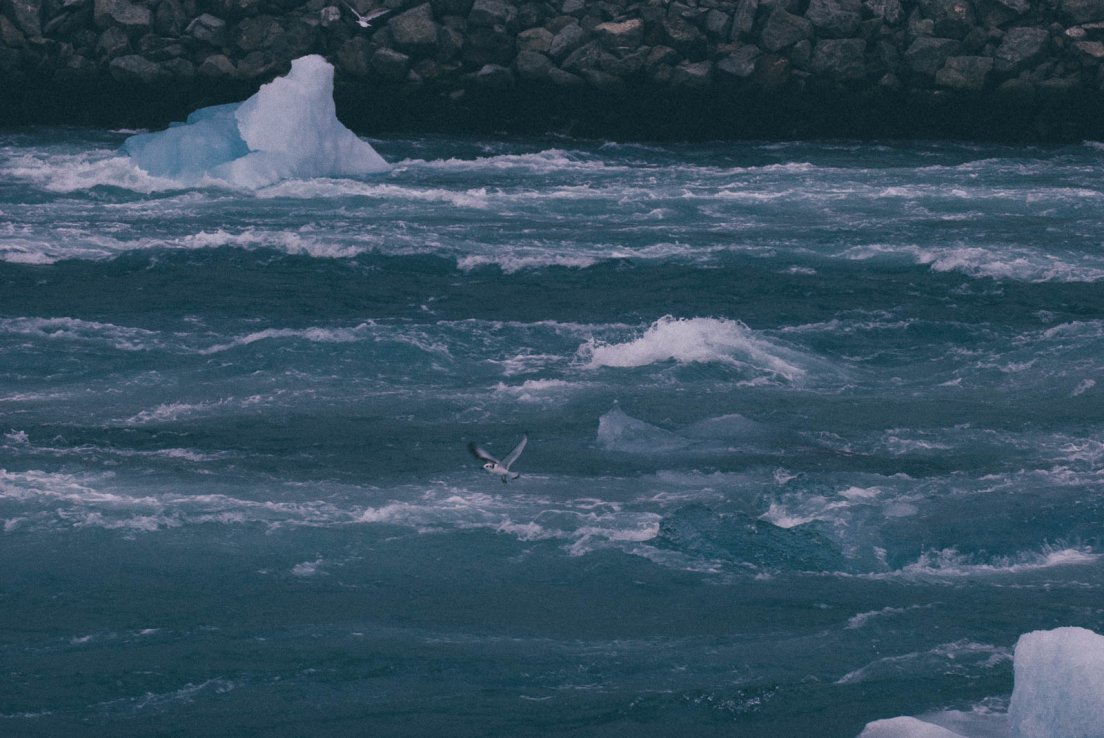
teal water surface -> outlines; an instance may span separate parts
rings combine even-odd
[[[1072,625],[1104,631],[1104,299],[1104,147],[1022,148],[942,143],[742,143],[648,146],[568,140],[391,139],[372,142],[395,169],[375,178],[290,180],[257,191],[183,186],[144,175],[116,152],[125,132],[58,130],[0,132],[0,733],[9,735],[522,736],[856,736],[869,720],[944,711],[1004,713],[1012,687],[1012,648],[1021,632]],[[531,439],[508,485],[485,473],[465,448],[473,441],[504,455],[525,431]]]

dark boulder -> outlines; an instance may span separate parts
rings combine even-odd
[[[1050,35],[1045,29],[1029,27],[1017,27],[1009,30],[1004,36],[994,55],[996,70],[1003,73],[1015,73],[1032,65],[1040,58],[1044,51]]]
[[[644,37],[644,25],[642,21],[634,18],[621,22],[609,22],[598,24],[593,30],[595,37],[608,49],[634,49],[640,46]]]
[[[109,71],[113,79],[121,83],[129,85],[153,86],[169,82],[171,77],[161,66],[138,55],[126,55],[112,60],[109,65]]]
[[[847,39],[829,39],[819,40],[814,47],[810,64],[811,72],[838,81],[859,80],[866,76],[865,53],[866,42],[862,39],[849,38]]]
[[[959,42],[952,39],[921,37],[914,40],[905,52],[904,61],[909,70],[915,73],[933,76],[942,68],[948,58],[958,52],[960,46]]]
[[[771,12],[760,36],[760,41],[763,48],[768,51],[777,52],[798,42],[813,36],[813,27],[811,22],[804,18],[785,11],[779,7]]]
[[[1104,20],[1104,0],[1061,0],[1061,8],[1065,16],[1074,24],[1080,24]]]
[[[153,16],[148,7],[125,0],[95,0],[93,15],[96,26],[102,30],[112,26],[121,27],[129,33],[138,34],[148,31],[151,27],[153,22]]]
[[[944,67],[937,72],[935,79],[937,86],[944,88],[962,91],[979,91],[985,88],[990,74],[994,66],[994,61],[991,57],[971,56],[955,56],[947,59]]]
[[[432,7],[429,3],[423,3],[392,18],[388,23],[396,48],[414,56],[432,55],[436,52],[438,45],[439,28],[434,19]]]
[[[42,0],[4,0],[0,6],[17,27],[27,36],[32,38],[41,37],[43,33],[42,24]]]
[[[817,36],[821,38],[847,38],[853,36],[858,29],[862,19],[862,9],[861,0],[811,0],[805,16],[812,24],[816,30]]]
[[[385,81],[398,82],[405,80],[409,71],[410,57],[398,51],[388,48],[379,48],[370,56],[369,65],[373,72]]]

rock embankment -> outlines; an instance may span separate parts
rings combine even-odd
[[[370,0],[240,0],[0,0],[0,123],[163,124],[202,104],[239,99],[289,67],[291,58],[320,53],[337,67],[336,97],[342,117],[363,130],[507,130],[646,137],[840,135],[850,136],[931,135],[1034,139],[1094,138],[1104,135],[1104,0],[389,0],[380,6]],[[357,17],[381,6],[390,13],[360,24]]]

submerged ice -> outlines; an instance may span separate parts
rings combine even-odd
[[[192,113],[184,123],[174,124],[164,131],[133,135],[124,142],[123,149],[139,168],[152,175],[191,184],[207,180],[222,181],[238,187],[259,188],[284,179],[366,175],[388,171],[389,166],[375,150],[338,121],[333,98],[333,67],[320,56],[312,55],[294,60],[289,74],[262,86],[256,94],[243,102],[203,108]]]

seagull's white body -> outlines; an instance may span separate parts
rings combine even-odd
[[[346,7],[351,11],[356,18],[357,24],[363,28],[370,28],[373,22],[380,19],[392,11],[387,8],[378,8],[371,11],[364,15],[362,15],[351,5],[347,2],[345,2]]]
[[[523,433],[521,439],[515,448],[501,461],[473,442],[469,444],[469,451],[477,458],[484,461],[483,468],[492,474],[500,476],[504,485],[510,479],[518,479],[521,475],[510,471],[510,468],[520,455],[526,446],[528,438],[527,434]]]

